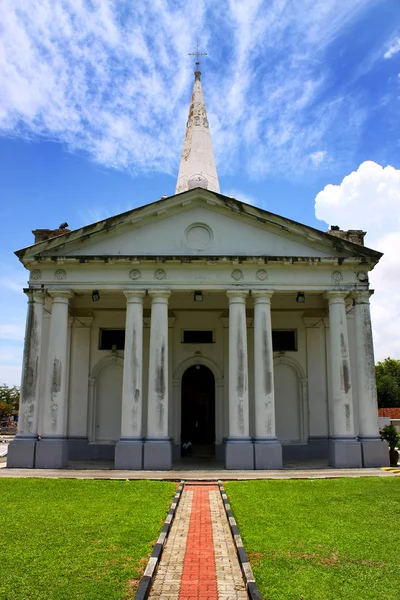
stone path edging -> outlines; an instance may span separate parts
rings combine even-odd
[[[171,529],[171,528],[182,493],[184,486],[184,481],[181,481],[174,498],[160,534],[154,548],[145,570],[144,574],[141,579],[135,596],[135,600],[146,600],[149,595],[166,542]]]
[[[236,549],[239,562],[245,583],[248,595],[251,600],[263,600],[258,589],[250,564],[249,560],[243,546],[243,544],[235,518],[233,516],[231,509],[225,490],[221,481],[218,481],[218,485],[232,536]]]

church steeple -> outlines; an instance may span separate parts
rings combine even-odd
[[[198,57],[206,53],[199,53],[197,48],[197,52],[190,54],[197,57],[194,85],[187,124],[176,189],[177,194],[196,187],[202,187],[219,193],[220,189],[212,145],[204,98],[201,83]]]

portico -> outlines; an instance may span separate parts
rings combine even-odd
[[[385,460],[385,449],[379,438],[371,387],[366,385],[370,364],[364,359],[369,347],[365,327],[368,317],[368,292],[343,290],[314,290],[307,293],[307,306],[296,304],[296,292],[268,287],[206,285],[202,292],[202,303],[193,302],[195,288],[182,290],[179,286],[146,288],[141,281],[141,287],[119,290],[102,289],[97,285],[100,301],[93,304],[90,292],[61,288],[51,290],[46,299],[46,317],[36,321],[36,339],[44,339],[47,349],[37,362],[43,374],[31,399],[32,413],[42,415],[35,427],[24,418],[19,421],[19,432],[10,452],[11,466],[35,466],[39,468],[64,468],[70,455],[75,458],[115,457],[115,468],[168,470],[181,451],[182,407],[182,378],[190,367],[203,366],[212,372],[215,388],[213,445],[217,456],[223,459],[227,469],[282,469],[283,458],[329,456],[331,466],[342,467],[372,466]],[[105,320],[117,330],[125,332],[123,349],[99,349],[99,339]],[[273,350],[273,333],[277,331],[296,331],[296,349]],[[213,332],[209,342],[184,342],[184,331]],[[44,294],[40,291],[30,298],[28,316],[31,321],[32,297],[36,311],[43,311]],[[74,361],[67,358],[76,347],[87,371],[83,374]],[[111,415],[116,412],[120,420],[109,436],[104,432]],[[320,351],[326,352],[329,367],[326,374],[315,369],[321,362]],[[25,353],[32,356],[36,347],[28,336]],[[74,390],[84,387],[80,404],[75,400]],[[349,340],[348,321],[354,331],[354,339]],[[108,386],[107,399],[101,395],[106,380]],[[369,405],[359,408],[365,397],[369,398]],[[356,312],[361,305],[363,318]]]

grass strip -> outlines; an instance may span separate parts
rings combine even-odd
[[[0,600],[105,600],[125,600],[133,598],[138,582],[167,513],[176,488],[175,483],[158,481],[107,481],[52,479],[0,479],[0,553],[1,559]]]
[[[377,478],[354,479],[261,481],[229,482],[224,484],[261,594],[265,600],[371,600],[399,600],[400,563],[399,559],[400,537],[400,478]]]

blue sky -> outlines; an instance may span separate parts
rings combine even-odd
[[[400,293],[396,251],[400,237],[399,209],[400,199],[400,1],[394,0],[311,0],[181,1],[41,0],[3,0],[0,30],[0,172],[2,271],[0,277],[0,381],[19,383],[26,301],[20,289],[27,283],[24,270],[12,252],[32,242],[32,228],[55,227],[66,220],[72,229],[174,193],[193,78],[193,60],[186,55],[196,49],[196,40],[209,55],[201,61],[202,79],[222,192],[323,230],[328,226],[323,220],[348,228],[368,228],[367,244],[386,251],[384,265],[373,282],[378,291],[373,304],[377,358],[400,357],[400,329],[395,332],[390,320],[399,313]]]

